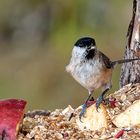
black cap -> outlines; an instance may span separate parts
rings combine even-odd
[[[92,46],[96,46],[95,40],[93,38],[87,37],[82,37],[84,38],[80,38],[74,45],[74,46],[81,47]]]

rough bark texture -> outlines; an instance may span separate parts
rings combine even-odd
[[[140,0],[134,0],[133,3],[133,15],[131,21],[129,25],[127,36],[128,40],[128,42],[126,46],[126,49],[124,58],[127,59],[135,58],[140,57],[140,26]],[[120,82],[120,87],[121,87],[129,83],[140,83],[140,61],[134,61],[130,63],[126,63],[122,65],[122,68]]]

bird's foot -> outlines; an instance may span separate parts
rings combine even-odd
[[[100,105],[102,102],[103,100],[105,103],[104,96],[106,93],[110,88],[108,88],[104,90],[101,95],[97,98],[96,103],[96,109],[98,112],[98,108],[100,107]]]
[[[95,103],[95,101],[93,97],[90,99],[90,100],[85,102],[82,106],[82,110],[79,116],[80,121],[83,122],[81,121],[82,117],[86,117],[84,115],[86,111],[87,108]]]
[[[101,95],[97,98],[96,103],[96,108],[97,112],[100,107],[100,103],[101,104],[103,100],[104,102],[104,99],[102,95]]]
[[[80,121],[82,122],[82,119],[81,121],[82,117],[86,117],[84,115],[86,111],[87,107],[86,102],[82,105],[82,110],[79,116]]]

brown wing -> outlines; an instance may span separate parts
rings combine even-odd
[[[105,67],[109,69],[112,68],[112,63],[108,57],[104,54],[101,52],[99,52],[100,60],[104,63]]]

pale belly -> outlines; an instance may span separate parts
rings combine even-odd
[[[76,81],[78,81],[82,86],[91,91],[93,91],[101,87],[106,85],[107,83],[111,82],[112,73],[112,69],[108,69],[103,67],[103,66],[99,64],[101,63],[95,63],[94,65],[89,64],[77,65],[74,67],[70,67],[72,68],[70,72]]]

